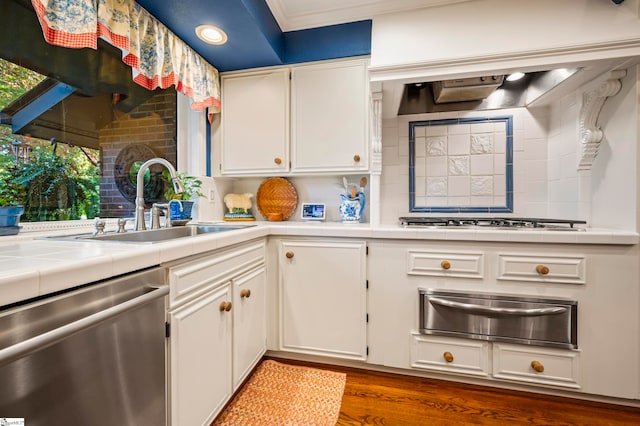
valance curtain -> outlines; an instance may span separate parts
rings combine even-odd
[[[122,60],[133,69],[133,81],[148,89],[165,88],[174,85],[176,90],[193,99],[191,109],[202,110],[209,108],[209,112],[220,112],[219,81],[218,71],[133,0],[31,0],[43,30],[45,40],[50,44],[71,48],[97,48],[97,38],[100,37],[122,51]]]

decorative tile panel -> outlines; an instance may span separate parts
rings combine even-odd
[[[409,122],[409,199],[411,212],[513,212],[513,116],[499,116],[421,121]]]

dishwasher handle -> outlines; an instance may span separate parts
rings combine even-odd
[[[164,286],[154,287],[152,291],[114,306],[87,316],[83,318],[15,344],[6,348],[0,350],[0,368],[27,355],[48,347],[61,341],[66,338],[85,330],[100,324],[113,318],[150,302],[158,298],[166,296],[169,292],[169,286]]]
[[[566,312],[568,308],[557,306],[542,308],[506,308],[492,307],[453,301],[435,297],[429,297],[428,300],[431,304],[439,305],[462,310],[476,314],[486,314],[511,315],[530,316],[551,315],[560,314]]]

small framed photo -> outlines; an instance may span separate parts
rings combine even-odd
[[[301,214],[301,220],[312,220],[321,221],[326,219],[326,207],[324,203],[302,203]]]

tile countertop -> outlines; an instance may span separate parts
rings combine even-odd
[[[177,239],[155,244],[141,244],[110,242],[45,240],[35,239],[52,233],[27,233],[0,238],[0,306],[108,278],[140,269],[269,235],[339,237],[383,239],[407,239],[541,243],[594,244],[635,245],[640,241],[638,233],[625,231],[589,229],[585,232],[512,230],[460,229],[428,229],[406,228],[396,225],[385,225],[289,222],[255,222],[256,226],[244,229]]]

